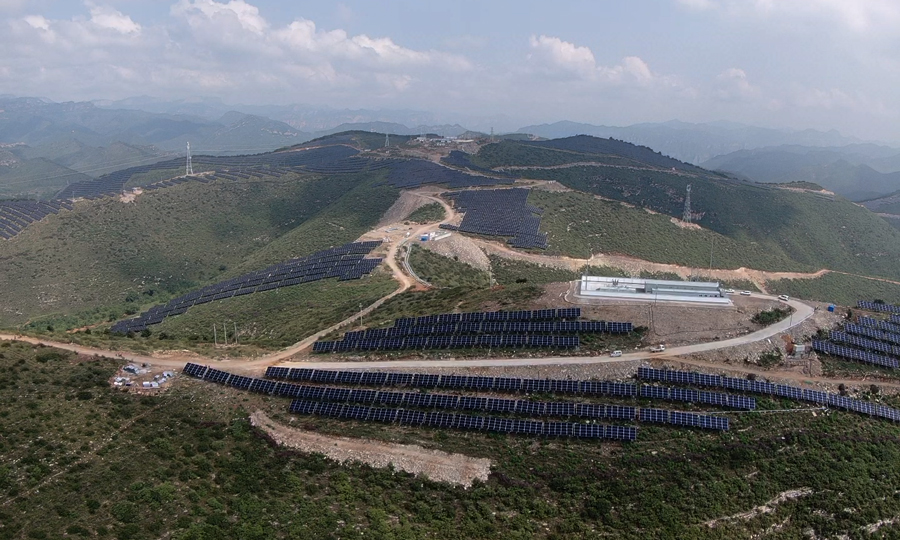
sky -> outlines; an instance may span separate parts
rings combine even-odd
[[[258,0],[94,0],[88,1],[0,0],[0,94],[45,97],[56,101],[118,99],[142,95],[174,100],[212,97],[236,104],[306,104],[318,107],[421,110],[442,114],[442,118],[504,118],[504,129],[561,120],[610,125],[679,120],[693,122],[725,120],[786,129],[832,129],[866,140],[900,142],[900,0],[565,0],[557,2],[455,0],[451,2],[393,0],[326,2]]]

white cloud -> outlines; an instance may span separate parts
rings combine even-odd
[[[729,68],[718,75],[716,79],[718,86],[714,93],[717,98],[724,100],[746,100],[758,98],[761,94],[760,88],[751,84],[745,71],[739,68]]]
[[[143,26],[124,13],[106,5],[86,3],[84,13],[68,19],[51,19],[39,14],[7,20],[9,32],[0,32],[0,87],[24,95],[59,95],[52,92],[65,92],[65,99],[115,98],[138,94],[166,95],[174,91],[211,94],[227,98],[266,95],[294,101],[311,98],[325,100],[362,96],[398,96],[414,89],[439,85],[474,66],[463,56],[435,50],[417,50],[403,46],[386,36],[350,35],[342,29],[320,30],[313,21],[299,18],[287,24],[271,24],[255,6],[244,1],[180,0],[169,9],[169,18],[161,23]]]
[[[528,57],[534,67],[547,74],[572,77],[580,79],[614,84],[633,83],[644,85],[656,82],[671,82],[668,78],[655,75],[644,60],[636,56],[624,57],[619,65],[610,66],[598,65],[591,49],[585,46],[579,46],[552,36],[531,36],[529,41],[531,53]]]
[[[186,17],[191,25],[201,24],[208,20],[213,20],[220,23],[229,24],[236,22],[243,29],[256,34],[263,34],[268,28],[268,23],[260,16],[258,8],[241,0],[232,0],[227,3],[222,3],[211,0],[180,0],[177,4],[173,5],[170,11],[173,15]]]
[[[91,17],[91,22],[101,28],[114,30],[123,34],[135,33],[140,32],[141,26],[133,21],[129,16],[124,15],[120,12],[108,6],[100,6],[89,4]]]
[[[717,4],[712,0],[677,0],[679,4],[683,5],[691,9],[700,10],[707,10],[716,8]]]
[[[835,26],[848,29],[857,33],[873,31],[886,31],[893,32],[900,21],[900,3],[895,0],[676,0],[678,4],[697,11],[718,11],[740,19],[753,16],[765,19],[790,21],[799,24],[818,23],[824,20]]]

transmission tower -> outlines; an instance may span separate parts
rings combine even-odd
[[[193,175],[192,162],[190,144],[191,143],[187,142],[186,161],[186,175]]]
[[[389,135],[387,132],[385,135],[385,142],[384,147],[386,148],[390,146]]]
[[[684,209],[683,216],[683,221],[687,223],[691,223],[691,184],[687,184],[686,193]]]

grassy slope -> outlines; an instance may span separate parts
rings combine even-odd
[[[499,285],[506,285],[518,283],[541,284],[569,281],[580,278],[580,273],[563,269],[539,265],[522,261],[513,260],[492,255],[489,256],[494,279]]]
[[[408,263],[419,277],[437,287],[453,287],[486,288],[489,283],[489,275],[485,272],[477,269],[469,265],[438,254],[412,244]]]
[[[641,425],[638,442],[629,445],[571,440],[547,440],[297,417],[294,424],[329,434],[373,437],[494,459],[490,480],[466,490],[355,463],[341,466],[320,457],[276,448],[249,428],[245,411],[262,408],[286,422],[287,399],[255,396],[199,382],[183,381],[158,398],[142,398],[112,391],[105,385],[116,366],[106,360],[71,364],[69,355],[15,345],[0,348],[0,387],[17,391],[0,393],[0,503],[0,538],[104,537],[137,540],[165,537],[181,540],[216,538],[435,538],[439,539],[526,538],[746,538],[775,526],[778,537],[802,537],[808,529],[818,537],[858,536],[862,527],[898,515],[900,504],[894,495],[900,472],[893,464],[900,460],[900,427],[846,413],[819,414],[732,415],[732,431],[721,434]],[[705,526],[704,521],[747,511],[790,489],[811,488],[810,495],[777,504],[771,513],[721,522],[715,529]],[[762,408],[781,408],[790,404],[761,399]],[[885,525],[878,534],[894,534],[898,525]]]
[[[799,279],[795,280],[787,279],[767,282],[766,287],[770,292],[777,294],[786,294],[805,299],[834,303],[844,306],[855,306],[857,301],[863,299],[881,299],[889,303],[900,303],[900,285],[841,274],[829,273],[819,278],[808,280]]]
[[[208,356],[248,356],[289,346],[358,312],[360,305],[367,306],[397,288],[397,284],[386,272],[377,271],[364,279],[344,282],[332,279],[218,301],[191,308],[186,314],[167,319],[163,323],[151,327],[151,335],[129,337],[108,335],[97,329],[88,334],[81,332],[67,337],[78,344],[103,347],[108,349],[147,352],[157,349],[189,349]],[[215,348],[215,343],[223,344],[223,324],[228,336],[229,348]],[[238,330],[238,345],[234,344],[234,328]],[[213,324],[217,329],[214,335]]]
[[[0,163],[9,161],[10,165],[0,165],[0,199],[21,198],[50,198],[68,184],[91,179],[88,176],[43,158],[38,158],[23,160],[18,158],[7,150],[0,149]]]
[[[495,287],[491,289],[469,289],[461,287],[423,291],[408,291],[387,301],[370,315],[365,323],[369,327],[383,327],[393,325],[394,319],[402,317],[412,317],[458,311],[476,311],[511,310],[523,308],[543,293],[542,288],[527,284],[515,284],[507,287]]]
[[[417,223],[428,223],[441,221],[446,218],[446,213],[442,205],[438,203],[430,203],[416,209],[406,217],[406,220]]]
[[[71,212],[65,212],[34,225],[13,240],[0,243],[0,283],[4,283],[0,324],[7,327],[37,316],[82,314],[80,320],[65,322],[70,325],[106,320],[108,313],[119,317],[128,306],[136,311],[172,294],[180,293],[203,284],[332,245],[351,241],[378,219],[398,194],[391,188],[372,188],[359,177],[342,176],[304,181],[253,181],[236,183],[186,184],[143,195],[133,204],[124,204],[112,199],[81,203]]]
[[[777,261],[794,260],[793,268],[806,269],[825,267],[851,272],[890,277],[900,276],[900,271],[894,263],[900,254],[900,233],[875,215],[843,199],[830,200],[813,194],[766,188],[713,178],[702,179],[680,176],[668,173],[592,167],[576,167],[568,169],[525,171],[525,176],[558,181],[571,188],[638,205],[672,216],[680,216],[683,208],[683,194],[688,183],[693,183],[692,208],[703,215],[696,223],[742,243],[739,255],[744,261],[741,265],[771,270]],[[668,243],[674,250],[680,242],[672,238]],[[776,263],[783,270],[787,265]],[[728,264],[726,259],[716,265]]]
[[[709,267],[710,247],[713,247],[713,265],[718,268],[737,268],[743,266],[765,269],[806,268],[781,254],[771,252],[762,246],[746,241],[733,239],[709,230],[684,229],[672,223],[669,216],[649,213],[642,209],[629,207],[616,202],[601,200],[588,194],[577,192],[551,192],[532,190],[528,203],[544,209],[541,221],[541,230],[548,233],[548,253],[584,258],[596,253],[625,254],[655,262],[672,263],[701,268]]]

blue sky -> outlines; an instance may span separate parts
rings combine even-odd
[[[79,2],[0,0],[0,93],[43,96],[56,100],[117,99],[143,94],[171,100],[213,96],[231,103],[264,104],[300,103],[340,108],[415,109],[438,112],[444,118],[505,117],[509,128],[530,123],[569,120],[612,125],[678,119],[689,121],[729,120],[771,127],[834,129],[866,139],[900,141],[898,88],[900,73],[900,2],[892,0],[673,0],[528,2],[482,1],[279,2],[272,0],[119,0]]]

